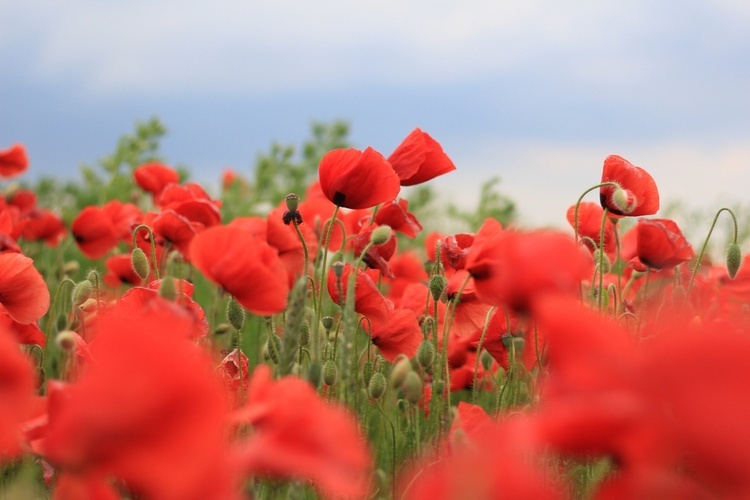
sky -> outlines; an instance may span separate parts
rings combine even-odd
[[[663,206],[677,200],[712,211],[730,203],[747,201],[750,181],[750,2],[743,0],[667,1],[412,1],[406,0],[342,1],[131,0],[125,3],[108,0],[0,0],[0,149],[18,141],[26,145],[32,162],[27,178],[44,175],[78,179],[80,163],[93,163],[113,150],[119,135],[133,130],[136,121],[158,116],[169,130],[161,149],[168,163],[188,166],[194,179],[215,184],[227,166],[249,175],[256,156],[274,143],[298,144],[308,137],[311,121],[347,120],[355,147],[371,146],[387,156],[413,128],[420,127],[436,139],[458,167],[455,172],[431,181],[443,199],[468,207],[475,204],[481,181],[500,176],[499,189],[515,202],[524,226],[565,226],[565,212],[587,188],[600,181],[602,163],[608,154],[618,154],[649,171],[659,187]]]

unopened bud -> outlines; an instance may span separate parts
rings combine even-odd
[[[76,274],[80,269],[80,265],[78,261],[73,260],[66,262],[63,266],[63,271],[64,275],[68,276]]]
[[[372,377],[369,383],[368,387],[368,391],[371,398],[375,399],[379,399],[384,393],[386,389],[386,380],[384,375],[380,372],[376,372]]]
[[[148,259],[144,251],[138,247],[135,247],[131,253],[131,266],[135,273],[140,279],[144,280],[148,277],[150,270]]]
[[[158,295],[164,299],[172,301],[176,299],[177,293],[175,284],[175,280],[171,277],[166,277],[161,280],[159,287]]]
[[[301,322],[300,329],[299,344],[301,347],[305,347],[309,344],[311,332],[310,331],[310,324],[306,319]]]
[[[636,201],[632,193],[621,188],[617,188],[613,194],[612,198],[612,202],[619,211],[625,214],[632,212],[636,205]]]
[[[412,371],[412,366],[410,360],[404,355],[399,355],[391,371],[390,376],[390,382],[393,387],[400,387],[405,379],[407,374]]]
[[[435,348],[433,343],[429,340],[424,340],[419,346],[417,351],[416,358],[418,363],[421,368],[425,369],[432,366],[434,361],[435,353]]]
[[[611,268],[611,263],[606,253],[601,250],[597,248],[593,253],[593,259],[595,264],[597,265],[601,264],[600,271],[604,274],[608,273]]]
[[[434,328],[434,318],[431,316],[425,316],[421,324],[421,328],[424,338],[429,338],[433,332]]]
[[[382,225],[375,229],[371,234],[370,240],[373,244],[377,245],[381,245],[386,243],[390,239],[392,232],[391,226],[386,225]]]
[[[494,360],[492,356],[487,350],[483,350],[480,356],[480,360],[483,368],[485,369],[483,370],[490,370],[491,367]]]
[[[320,362],[316,360],[313,360],[310,365],[307,372],[307,379],[316,390],[320,384],[322,376],[322,367]]]
[[[322,324],[326,331],[330,331],[332,329],[334,321],[334,318],[330,316],[324,316],[321,320]]]
[[[423,387],[421,377],[415,372],[411,370],[406,376],[402,385],[402,390],[403,390],[405,399],[412,404],[417,404],[423,395]]]
[[[90,280],[84,280],[76,284],[72,291],[71,299],[74,306],[79,306],[88,300],[92,295],[94,287]]]
[[[338,372],[337,367],[334,361],[329,359],[323,366],[323,380],[325,384],[330,387],[334,385],[337,379]]]
[[[730,278],[733,279],[735,278],[741,266],[742,262],[742,254],[740,246],[736,243],[731,243],[727,249],[726,259],[727,271]]]
[[[55,341],[59,348],[62,350],[70,352],[75,348],[76,342],[76,334],[69,330],[65,330],[58,333],[55,338]]]
[[[300,198],[297,194],[289,193],[285,198],[286,205],[288,210],[293,212],[297,211],[299,204]]]
[[[446,289],[448,280],[444,276],[440,275],[433,275],[429,282],[429,289],[433,298],[435,301],[439,300],[441,296]]]
[[[226,318],[228,323],[236,330],[242,330],[244,325],[245,315],[245,311],[241,305],[232,297],[227,304],[226,311]],[[275,361],[276,363],[279,361]]]
[[[88,272],[87,280],[90,281],[94,286],[98,286],[101,281],[101,277],[100,273],[96,270],[92,270]]]
[[[374,374],[374,366],[373,362],[368,360],[363,366],[362,371],[363,380],[365,385],[369,385],[371,379]]]
[[[280,338],[274,334],[270,334],[267,343],[268,357],[274,364],[278,364],[280,362],[280,358],[282,347],[282,342]]]

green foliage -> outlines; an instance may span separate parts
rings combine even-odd
[[[494,177],[482,184],[478,203],[476,208],[473,212],[461,210],[452,203],[448,208],[448,215],[457,220],[468,224],[471,231],[477,230],[482,224],[486,218],[493,218],[505,225],[507,225],[516,219],[516,208],[514,202],[507,197],[496,190],[495,186],[500,183],[499,177]]]

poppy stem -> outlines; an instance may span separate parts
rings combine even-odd
[[[737,244],[738,234],[738,226],[735,214],[731,209],[724,207],[717,212],[697,259],[692,271],[688,287],[686,293],[688,300],[690,295],[695,279],[703,257],[707,248],[708,242],[716,225],[719,215],[724,211],[728,212],[732,217],[734,230],[733,237],[733,243]]]
[[[604,260],[604,252],[603,247],[605,228],[608,212],[608,208],[604,207],[600,231],[598,248],[599,252],[598,266],[599,268],[599,281],[598,288],[599,292],[598,297],[598,309],[601,314],[603,304],[603,280],[604,268],[603,264]]]
[[[313,354],[315,359],[319,359],[320,329],[320,323],[322,316],[322,299],[326,284],[327,274],[326,269],[329,243],[332,232],[332,228],[340,207],[336,205],[332,216],[329,220],[321,246],[322,250],[322,261],[320,269],[320,289],[318,297],[318,301],[317,316],[316,320],[313,324]]]
[[[304,255],[304,259],[303,276],[307,276],[309,261],[308,248],[304,237],[302,233],[296,220],[293,220],[292,223],[300,241],[303,248]]]
[[[491,316],[497,307],[493,306],[487,312],[483,328],[477,347],[477,353],[475,361],[474,374],[472,389],[472,403],[476,403],[476,391],[478,380],[478,369],[482,346],[489,326]]]
[[[52,303],[52,307],[49,309],[47,322],[45,328],[45,333],[47,337],[47,342],[45,346],[45,351],[51,343],[49,340],[51,333],[52,322],[55,317],[56,310],[59,296],[62,288],[65,283],[71,283],[74,288],[76,284],[71,278],[65,277],[59,283]]]

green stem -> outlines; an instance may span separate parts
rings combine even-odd
[[[603,267],[604,255],[603,245],[605,229],[608,211],[606,207],[603,209],[602,224],[601,222],[599,245],[598,247],[599,251],[599,263],[598,261],[599,269],[599,284],[598,288],[599,292],[598,297],[598,309],[601,313],[603,302],[603,277],[604,271]]]
[[[476,390],[478,383],[478,370],[482,346],[487,332],[490,321],[491,315],[497,307],[492,306],[487,312],[483,328],[476,351],[477,353],[475,361],[474,374],[472,389],[472,403],[476,403]]]
[[[686,293],[687,297],[689,298],[695,279],[703,257],[707,248],[708,242],[714,229],[720,214],[724,211],[728,212],[732,216],[734,230],[733,237],[733,243],[737,243],[738,235],[738,226],[735,214],[731,209],[724,207],[718,211],[713,221],[707,236],[703,244],[699,255],[694,266]]]

